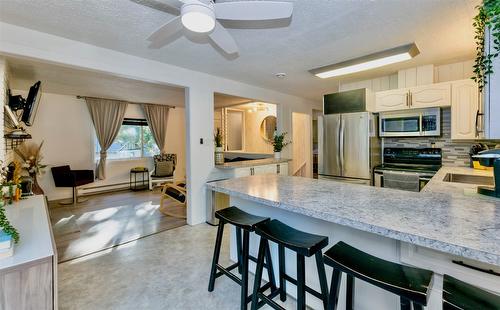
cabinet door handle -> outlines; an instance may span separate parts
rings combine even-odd
[[[278,163],[277,168],[277,174],[280,174],[280,166]]]
[[[254,168],[250,168],[250,175],[255,175],[255,173]]]
[[[413,93],[409,92],[409,107],[413,106],[412,105],[412,94]]]
[[[479,117],[481,117],[485,114],[484,113],[480,113],[478,109],[476,112],[475,125],[476,137],[479,137],[479,134],[483,132],[483,130],[479,128]]]
[[[409,93],[406,93],[405,100],[406,98],[406,106],[410,107],[409,106]]]

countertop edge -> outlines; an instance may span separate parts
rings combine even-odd
[[[371,233],[423,247],[465,258],[478,261],[489,264],[500,266],[500,256],[476,249],[442,241],[429,238],[406,232],[398,231],[383,227],[343,217],[322,212],[323,217],[317,215],[311,214],[299,206],[289,206],[283,203],[261,198],[235,191],[229,190],[207,183],[206,186],[212,190],[269,206],[273,207],[277,207],[283,210],[307,216],[340,225]]]
[[[277,160],[273,158],[269,158],[267,159],[259,159],[243,161],[235,162],[229,162],[219,165],[215,165],[214,167],[218,169],[234,169],[251,167],[255,166],[259,166],[276,164],[287,163],[293,160],[289,159],[281,159]]]

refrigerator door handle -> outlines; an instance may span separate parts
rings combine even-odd
[[[340,148],[339,146],[340,166],[340,170],[342,175],[344,175],[344,131],[345,124],[342,118],[342,116],[340,122],[339,140]]]

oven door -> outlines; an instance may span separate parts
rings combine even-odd
[[[378,169],[374,171],[373,180],[373,186],[378,187],[385,187],[384,184],[384,179],[383,170],[378,170]],[[419,177],[419,191],[420,191],[426,186],[428,182],[432,179],[433,175],[429,174],[420,174]]]

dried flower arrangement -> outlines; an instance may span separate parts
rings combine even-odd
[[[13,151],[25,162],[22,166],[30,175],[30,176],[42,174],[47,166],[41,163],[43,157],[41,154],[41,149],[44,142],[42,141],[39,145],[35,143],[24,143]]]

